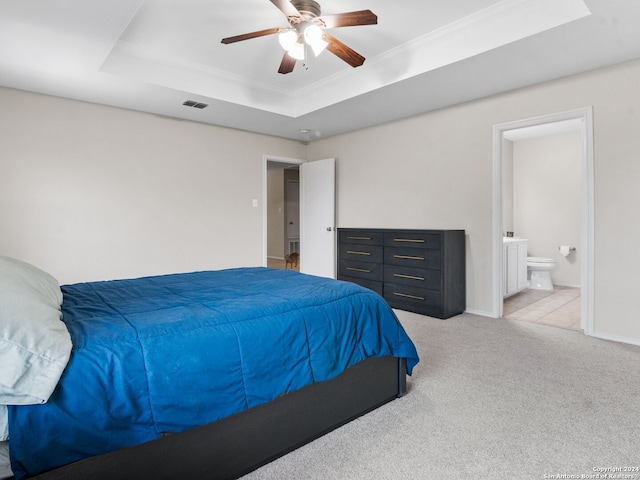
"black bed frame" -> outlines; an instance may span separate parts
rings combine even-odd
[[[179,478],[210,479],[234,479],[250,472],[356,418],[404,394],[406,390],[406,360],[392,357],[368,358],[349,368],[338,377],[330,381],[316,383],[280,397],[270,402],[203,426],[146,443],[85,459],[30,478],[37,480],[95,480],[162,479],[171,480]]]

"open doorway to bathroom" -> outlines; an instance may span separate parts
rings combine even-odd
[[[591,109],[585,109],[500,125],[494,129],[494,182],[494,193],[499,198],[494,202],[495,244],[496,265],[499,269],[496,283],[499,289],[496,300],[500,316],[583,331],[589,335],[592,328],[591,288],[592,250],[592,153],[590,141]],[[539,280],[540,275],[552,278],[552,285]],[[539,273],[538,267],[548,271]],[[521,250],[516,254],[516,244]],[[534,269],[534,280],[530,277]]]

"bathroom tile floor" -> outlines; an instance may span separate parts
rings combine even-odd
[[[547,291],[532,289],[527,289],[504,300],[504,317],[512,319],[544,324],[574,330],[581,330],[580,323],[580,288],[571,287],[555,286],[553,291]]]

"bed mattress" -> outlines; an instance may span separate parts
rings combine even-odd
[[[46,405],[9,406],[9,431],[12,468],[18,479],[90,456],[153,440],[167,432],[178,432],[213,421],[266,402],[311,383],[328,380],[367,357],[390,355],[407,359],[408,374],[418,361],[415,347],[382,297],[354,284],[301,274],[293,271],[262,268],[245,268],[63,286],[62,315],[73,342],[71,359],[55,391]]]

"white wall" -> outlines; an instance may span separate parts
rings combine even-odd
[[[63,283],[238,266],[263,265],[262,197],[263,154],[304,157],[305,146],[297,142],[147,114],[4,88],[0,88],[0,254],[14,256],[33,263],[50,272]],[[252,207],[252,199],[259,199],[259,208]]]
[[[513,197],[514,227],[516,235],[528,239],[528,255],[533,256],[553,258],[556,263],[551,275],[554,284],[569,286],[580,286],[581,239],[582,159],[582,135],[578,132],[573,132],[513,142]],[[558,248],[561,244],[576,247],[576,252],[566,257],[561,255]]]
[[[337,157],[338,226],[345,227],[464,228],[467,232],[467,310],[488,315],[492,313],[492,130],[494,125],[593,105],[594,116],[595,175],[595,335],[640,343],[636,275],[640,268],[640,257],[633,254],[640,231],[640,217],[635,210],[640,201],[639,126],[640,122],[640,60],[526,88],[387,124],[311,143],[307,148],[295,142],[7,89],[0,89],[0,216],[1,222],[0,251],[39,264],[66,282],[262,263],[262,209],[251,208],[251,198],[262,198],[262,154],[312,159]]]
[[[349,227],[463,228],[467,231],[467,309],[486,314],[492,313],[492,130],[494,125],[593,105],[594,114],[595,174],[595,335],[640,343],[640,322],[636,321],[638,313],[636,273],[640,268],[640,256],[633,254],[640,231],[640,218],[634,207],[640,203],[640,164],[637,160],[640,149],[640,121],[640,60],[518,90],[392,123],[310,143],[308,158],[337,157],[338,199],[338,226]]]

